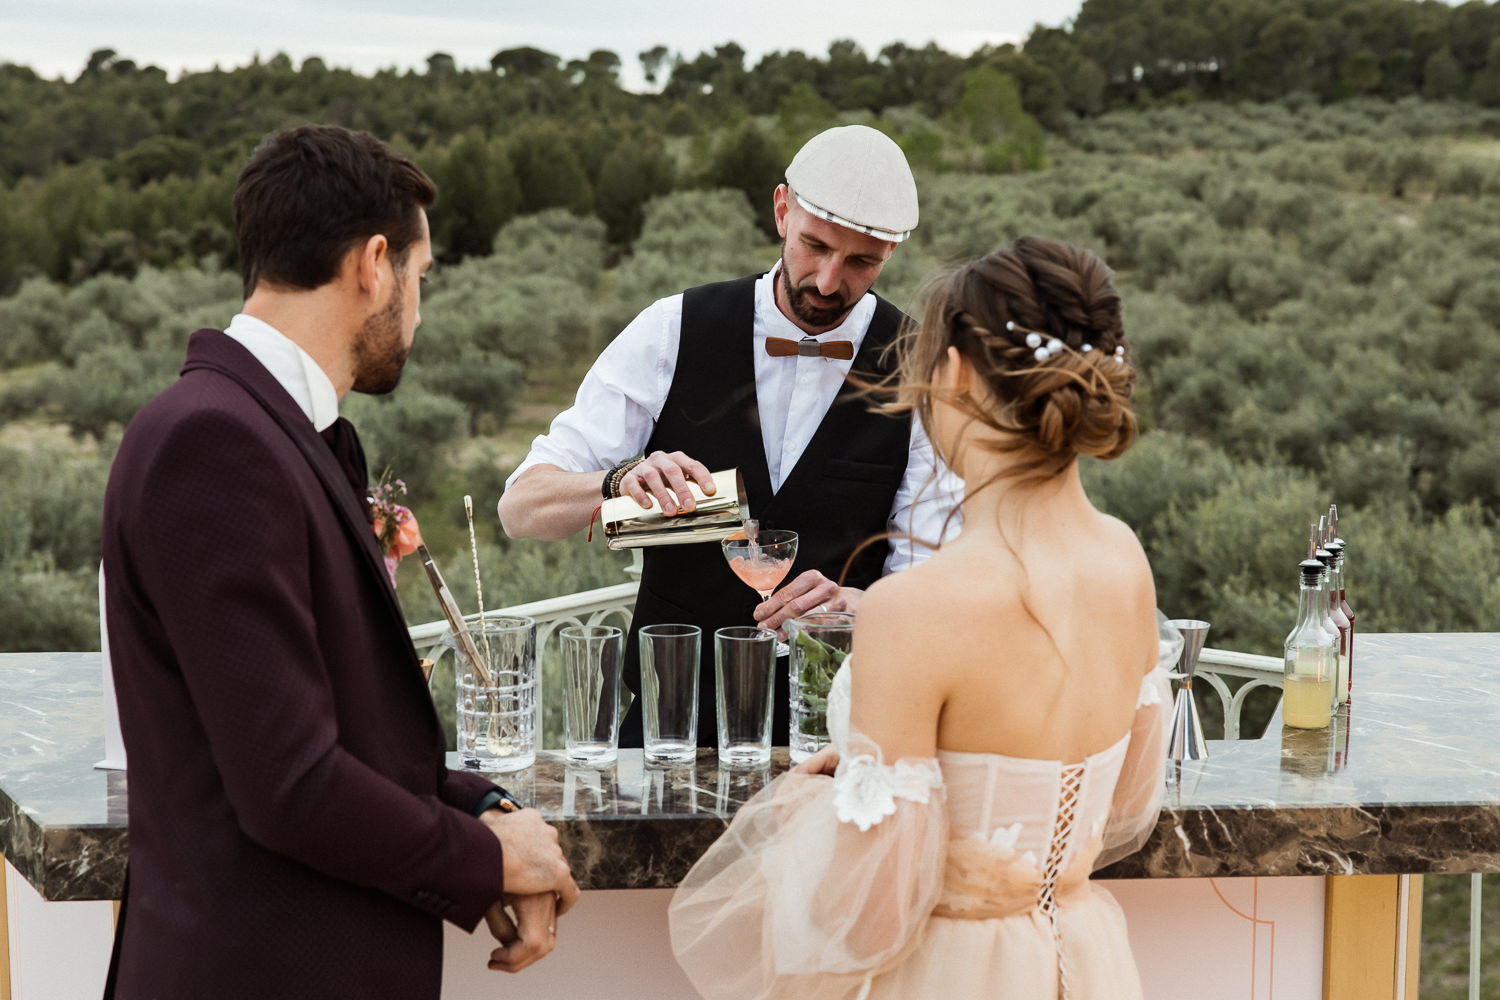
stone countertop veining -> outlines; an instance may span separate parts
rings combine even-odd
[[[1279,710],[1269,731],[1260,739],[1211,744],[1208,760],[1169,767],[1164,809],[1158,827],[1142,850],[1100,873],[1109,877],[1391,874],[1441,872],[1474,873],[1500,871],[1500,742],[1493,733],[1500,716],[1500,633],[1440,633],[1356,635],[1352,699],[1334,727],[1314,732],[1281,727]]]
[[[1144,849],[1105,870],[1105,877],[1167,877],[1500,871],[1500,743],[1490,732],[1500,713],[1500,634],[1363,635],[1357,638],[1353,711],[1334,729],[1307,732],[1273,727],[1263,739],[1210,743],[1210,759],[1169,768],[1164,812]],[[104,749],[98,653],[0,653],[0,851],[47,900],[114,899],[120,891],[127,847],[124,773],[93,770]],[[570,767],[556,751],[543,752],[534,768],[494,778],[553,822],[580,884],[587,889],[673,887],[724,828],[734,810],[789,764],[782,748],[765,771],[721,771],[712,752],[702,751],[693,767],[645,767],[639,751],[622,751],[618,763],[603,769]]]

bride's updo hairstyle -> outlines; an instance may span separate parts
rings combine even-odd
[[[901,363],[898,407],[916,410],[931,434],[931,400],[935,394],[980,424],[1001,433],[983,436],[974,446],[1020,454],[1014,475],[1029,480],[1051,478],[1082,454],[1110,460],[1126,452],[1138,433],[1130,396],[1136,377],[1122,327],[1120,298],[1111,283],[1113,272],[1091,251],[1040,237],[1022,237],[1011,246],[959,267],[932,286],[920,325],[909,336]],[[975,376],[989,388],[989,396],[943,392],[931,382],[951,345],[973,364]]]

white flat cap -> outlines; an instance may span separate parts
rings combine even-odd
[[[828,129],[809,140],[798,152],[786,170],[786,178],[796,200],[806,210],[835,224],[885,240],[897,242],[905,240],[918,223],[918,201],[915,181],[900,146],[882,132],[861,124]]]

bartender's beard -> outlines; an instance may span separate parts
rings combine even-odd
[[[810,295],[819,293],[811,285],[797,288],[792,285],[783,247],[781,267],[783,290],[790,308],[797,319],[812,328],[829,328],[841,321],[849,312],[852,306],[839,297],[833,306],[815,306],[810,300]]]
[[[402,326],[404,311],[404,291],[399,280],[386,308],[379,313],[367,318],[356,337],[353,346],[354,376],[353,391],[377,395],[391,392],[399,383],[410,348],[404,341]]]

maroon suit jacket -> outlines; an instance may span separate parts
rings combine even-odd
[[[129,884],[119,948],[116,996],[124,1000],[327,997],[437,998],[441,971],[441,917],[471,931],[503,888],[500,844],[470,812],[492,785],[475,775],[445,769],[443,736],[363,506],[330,449],[289,395],[244,347],[216,330],[193,333],[180,379],[138,412],[125,433],[107,485],[103,529],[108,636],[129,768]]]

